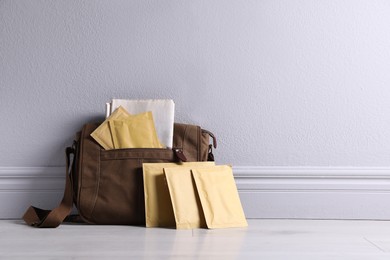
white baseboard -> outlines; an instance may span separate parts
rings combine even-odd
[[[293,218],[316,219],[367,219],[390,220],[390,168],[380,168],[310,167],[235,167],[234,171],[237,185],[247,218]]]
[[[295,218],[318,219],[367,219],[390,220],[390,168],[356,168],[314,167],[233,167],[234,174],[241,199],[247,218]],[[50,209],[56,206],[62,197],[64,185],[64,167],[0,167],[0,219],[9,218],[20,218],[26,208],[30,205]]]
[[[17,218],[21,218],[28,206],[32,205],[46,209],[52,209],[59,203],[62,197],[65,181],[65,167],[0,167],[0,219]]]

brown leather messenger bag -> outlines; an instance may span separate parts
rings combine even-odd
[[[141,225],[145,225],[145,211],[142,168],[142,163],[163,162],[202,161],[213,161],[212,148],[217,146],[216,139],[212,133],[195,125],[174,123],[174,130],[173,149],[157,148],[138,148],[105,150],[89,135],[99,126],[99,122],[94,124],[85,124],[81,131],[77,133],[72,147],[66,147],[66,178],[64,193],[61,203],[52,210],[46,210],[30,206],[22,218],[30,226],[45,228],[53,228],[59,226],[71,213],[74,203],[78,211],[78,219],[90,224]],[[209,143],[212,138],[212,144]]]

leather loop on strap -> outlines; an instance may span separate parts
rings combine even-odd
[[[66,150],[66,180],[64,194],[61,202],[55,209],[51,210],[45,210],[31,206],[28,208],[23,217],[23,219],[27,224],[35,227],[46,228],[53,228],[58,227],[71,212],[73,204],[73,194],[71,178],[71,173],[73,166],[75,151],[73,147],[68,147]],[[70,165],[70,155],[73,154],[72,165]]]

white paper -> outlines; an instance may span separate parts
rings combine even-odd
[[[174,104],[173,100],[167,99],[160,99],[138,100],[113,99],[111,103],[111,114],[117,107],[121,106],[127,110],[131,114],[137,114],[149,111],[153,112],[153,116],[158,137],[161,143],[168,148],[172,148],[173,144],[173,137],[174,115]]]
[[[111,103],[106,103],[106,118],[108,118],[111,114]]]

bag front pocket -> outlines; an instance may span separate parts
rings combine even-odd
[[[117,224],[140,225],[145,224],[145,209],[142,167],[142,163],[147,162],[171,162],[175,160],[174,152],[170,149],[152,148],[135,148],[133,149],[101,150],[100,155],[100,168],[92,211],[89,219],[96,224]]]

